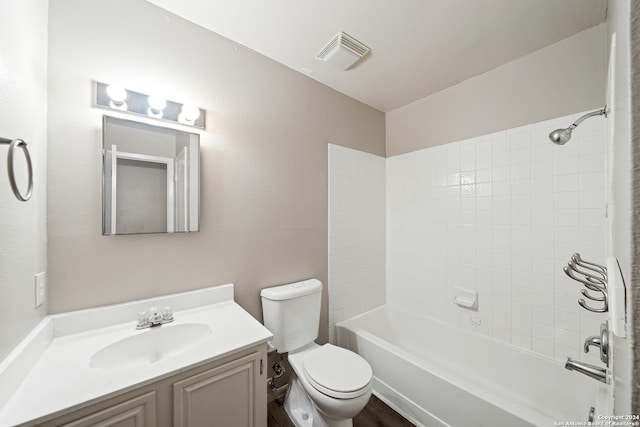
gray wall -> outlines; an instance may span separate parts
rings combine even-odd
[[[11,192],[7,175],[6,161],[9,145],[0,145],[0,361],[6,356],[46,313],[46,304],[39,309],[35,310],[34,274],[46,270],[46,169],[47,45],[47,0],[24,0],[19,2],[7,1],[0,2],[0,14],[2,21],[0,28],[0,137],[26,139],[34,167],[34,190],[32,198],[27,203],[18,201]],[[16,157],[17,175],[24,191],[26,178],[23,156],[19,151]]]
[[[261,320],[259,290],[264,287],[314,277],[327,282],[327,144],[331,142],[382,155],[385,149],[384,115],[275,62],[141,0],[52,0],[50,5],[49,58],[49,243],[50,311],[54,313],[232,282],[236,283],[236,300],[253,315]],[[201,224],[199,233],[174,235],[101,236],[101,111],[91,107],[92,79],[117,84],[144,93],[160,92],[170,100],[194,103],[208,110],[208,127],[201,137]],[[321,338],[326,339],[326,295],[325,291]]]
[[[607,38],[605,23],[571,37],[432,95],[390,112],[386,114],[387,156],[392,156],[428,147],[461,140],[587,110],[604,104],[605,97]]]

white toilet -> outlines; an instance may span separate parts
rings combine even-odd
[[[364,408],[372,394],[372,370],[369,364],[359,355],[346,349],[329,344],[321,346],[313,342],[318,336],[321,302],[322,283],[316,279],[310,279],[305,281],[263,289],[261,294],[264,324],[274,335],[272,342],[279,353],[289,353],[288,359],[294,373],[285,401],[285,409],[291,420],[297,427],[310,426],[345,427],[352,426],[352,418]]]

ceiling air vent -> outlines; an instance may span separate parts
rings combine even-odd
[[[335,66],[343,70],[347,70],[349,68],[369,52],[370,48],[347,34],[341,31],[324,47],[316,54],[316,59],[322,60]]]

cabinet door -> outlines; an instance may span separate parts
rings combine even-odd
[[[156,421],[155,392],[150,392],[134,398],[83,417],[72,422],[62,425],[66,427],[155,427]]]
[[[174,398],[174,427],[256,427],[265,425],[266,414],[261,411],[261,406],[266,406],[266,400],[261,398],[266,392],[266,384],[261,380],[262,376],[260,371],[261,359],[261,352],[256,352],[193,376],[173,384]]]

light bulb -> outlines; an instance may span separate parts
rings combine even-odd
[[[163,118],[163,111],[166,106],[166,101],[165,99],[155,95],[149,95],[148,100],[149,107],[147,110],[147,114],[152,117],[157,118]]]
[[[185,124],[192,126],[194,125],[196,120],[200,117],[200,110],[197,106],[190,104],[185,104],[182,108],[180,113],[178,117],[178,121]]]
[[[148,99],[148,102],[150,107],[153,111],[156,114],[162,111],[166,106],[166,100],[163,98],[154,95],[150,95]]]
[[[106,89],[107,94],[110,98],[116,105],[120,105],[126,100],[127,96],[127,91],[123,87],[115,85],[109,85]]]
[[[197,106],[190,104],[184,104],[182,108],[182,113],[181,114],[186,121],[190,121],[192,122],[196,120],[200,117],[200,110]]]

